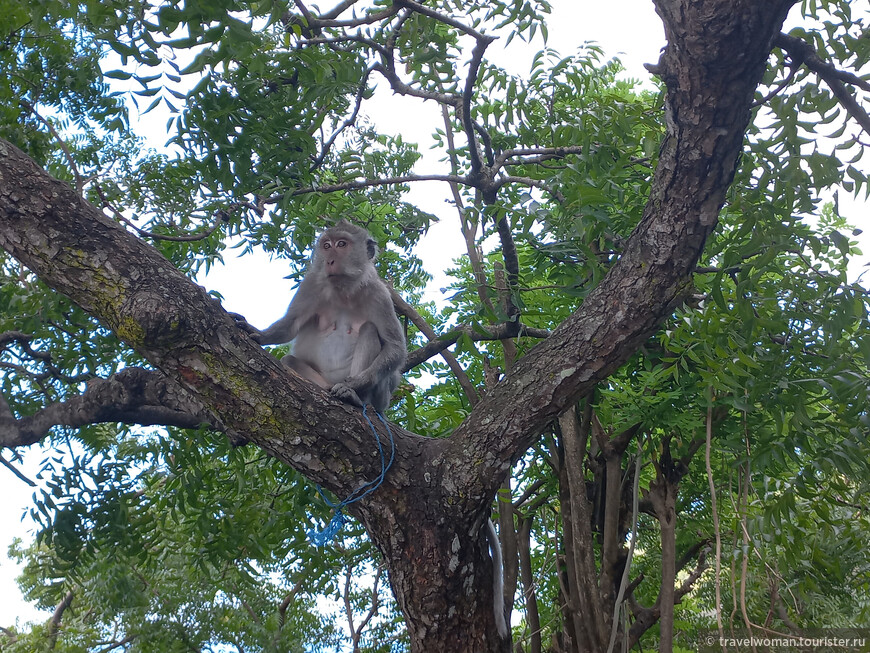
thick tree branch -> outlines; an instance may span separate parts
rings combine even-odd
[[[719,3],[682,0],[658,0],[658,12],[663,18],[669,43],[657,68],[666,85],[666,133],[648,204],[621,257],[601,283],[588,294],[581,307],[558,327],[551,337],[536,346],[493,388],[451,438],[452,454],[466,461],[453,469],[473,469],[470,486],[481,481],[480,494],[492,495],[512,463],[529,447],[543,428],[599,381],[617,369],[655,330],[691,288],[691,273],[716,222],[740,154],[755,90],[762,76],[773,40],[794,0],[777,0],[760,4],[748,0],[731,5],[726,12]],[[717,39],[696,38],[715,27]]]
[[[393,303],[398,313],[408,318],[429,341],[437,340],[437,334],[421,315],[392,288],[390,288]],[[471,405],[475,405],[479,400],[479,394],[454,355],[445,349],[440,352],[442,357],[452,372],[465,393]]]
[[[503,213],[496,219],[496,226],[500,241],[506,275],[505,281],[507,282],[503,298],[508,321],[515,322],[519,320],[520,311],[514,299],[519,283],[519,265],[518,256],[511,228],[506,217]]]
[[[471,106],[475,87],[485,51],[489,44],[493,42],[495,38],[478,35],[476,44],[473,50],[462,98],[461,114],[463,127],[468,141],[468,150],[471,161],[471,178],[474,179],[485,174],[480,149],[475,132],[475,125],[471,113]],[[492,171],[488,171],[491,176]]]
[[[211,420],[237,442],[246,439],[343,497],[380,473],[380,460],[371,440],[371,430],[359,411],[339,402],[287,370],[248,337],[205,291],[191,282],[158,253],[87,203],[65,184],[53,179],[15,147],[0,139],[0,245],[51,286],[73,299],[164,373],[192,392],[207,410]],[[24,434],[7,410],[4,433],[9,445],[37,439],[54,420],[51,411],[63,410],[62,405],[37,415]],[[394,440],[412,456],[423,440],[393,425]],[[400,484],[409,482],[405,471],[417,471],[397,457],[391,473]]]
[[[32,415],[15,419],[4,400],[0,397],[0,447],[28,446],[39,441],[55,426],[77,427],[104,422],[119,422],[129,424],[178,426],[184,428],[195,428],[204,423],[220,428],[208,411],[177,384],[160,372],[136,368],[128,368],[106,379],[95,379],[90,381],[84,393],[65,401],[52,404]]]

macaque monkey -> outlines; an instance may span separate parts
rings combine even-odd
[[[369,403],[379,412],[385,411],[400,380],[400,372],[406,356],[406,343],[403,330],[394,310],[389,290],[378,275],[373,262],[377,253],[376,243],[366,230],[344,220],[326,230],[319,238],[307,271],[290,304],[285,316],[263,331],[256,330],[239,318],[239,326],[247,330],[258,343],[265,345],[293,342],[292,353],[282,358],[282,363],[344,401],[361,407]]]

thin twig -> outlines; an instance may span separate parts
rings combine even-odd
[[[394,306],[399,313],[408,318],[429,341],[436,340],[438,336],[433,329],[413,307],[401,297],[394,288],[389,288]],[[471,405],[476,405],[480,399],[478,392],[452,352],[445,349],[440,354],[451,370],[465,393]]]
[[[540,189],[546,192],[560,203],[564,202],[564,196],[554,188],[542,181],[526,177],[508,176],[504,177],[499,177],[496,183],[497,190],[510,183],[518,184]]]
[[[399,5],[394,4],[382,10],[371,13],[364,16],[350,19],[342,20],[335,18],[328,18],[334,11],[329,12],[322,17],[317,17],[309,13],[308,27],[314,30],[325,28],[334,28],[357,27],[375,23],[379,21],[387,19],[397,14],[400,9]],[[292,16],[284,20],[285,25],[293,22]]]
[[[551,334],[548,330],[528,327],[518,322],[488,326],[477,325],[473,326],[463,326],[455,329],[437,339],[428,343],[424,346],[410,352],[403,367],[403,371],[409,370],[456,343],[461,337],[467,337],[474,341],[490,341],[525,335],[534,338],[547,338]]]
[[[373,71],[373,67],[369,67],[366,71],[358,88],[354,108],[351,114],[324,144],[321,153],[313,163],[310,169],[313,173],[323,162],[339,135],[346,129],[355,123],[359,113],[367,86],[369,77]]]
[[[106,197],[99,183],[95,182],[94,186],[101,200],[101,204],[102,208],[108,209],[117,220],[127,225],[131,228],[141,237],[143,237],[172,242],[194,242],[206,239],[212,235],[220,226],[228,221],[229,217],[227,213],[223,211],[218,211],[214,224],[205,231],[201,233],[181,236],[174,236],[155,233],[141,228],[136,225],[119,211],[109,201]]]
[[[632,526],[631,530],[632,536],[617,596],[614,604],[610,637],[607,652],[612,653],[615,647],[619,624],[618,615],[624,599],[628,592],[630,569],[638,536],[639,494],[639,481],[641,468],[642,450],[639,442],[635,465],[632,499]]]
[[[786,51],[796,65],[804,65],[819,76],[829,87],[834,95],[846,109],[849,114],[859,123],[864,131],[870,134],[870,114],[860,105],[851,91],[846,88],[846,84],[858,87],[865,91],[870,92],[870,83],[851,73],[839,70],[833,65],[821,59],[812,46],[801,39],[781,33],[774,38],[774,45]]]
[[[77,166],[67,145],[51,123],[37,112],[34,106],[25,100],[19,98],[19,103],[38,120],[45,125],[62,150],[75,179],[76,190],[78,195],[83,195],[84,187],[84,179],[79,171]]]
[[[567,146],[563,147],[539,148],[515,148],[503,151],[499,155],[495,160],[494,167],[500,168],[506,165],[519,165],[531,163],[537,163],[556,158],[561,158],[573,154],[581,154],[584,149],[580,146]],[[519,159],[513,160],[514,157],[533,157],[540,158],[540,160]]]
[[[394,6],[401,7],[428,17],[447,25],[453,27],[467,35],[471,36],[479,42],[484,41],[492,42],[497,38],[489,36],[477,31],[470,27],[458,21],[436,11],[414,0],[394,0]]]
[[[356,190],[373,187],[402,184],[423,181],[440,181],[465,185],[472,185],[465,177],[454,175],[420,175],[411,174],[399,176],[375,179],[352,180],[335,184],[317,185],[297,189],[274,195],[264,200],[264,204],[274,204],[279,202],[287,196],[295,197],[313,193],[328,193],[349,190]]]
[[[18,469],[12,465],[11,461],[6,460],[1,454],[0,457],[0,463],[7,468],[17,477],[31,487],[37,487],[37,484],[22,473]]]

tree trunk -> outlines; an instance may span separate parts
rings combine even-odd
[[[676,487],[669,484],[664,489],[664,496],[660,507],[661,511],[658,517],[660,527],[661,549],[661,581],[659,597],[660,609],[660,630],[659,653],[670,653],[673,649],[674,621],[674,604],[676,573],[676,516],[675,509]]]
[[[493,588],[493,568],[486,531],[487,513],[481,512],[475,520],[465,514],[433,509],[436,505],[447,506],[449,499],[437,492],[426,494],[409,492],[400,505],[387,510],[368,506],[360,514],[364,525],[386,560],[392,589],[404,616],[414,651],[421,653],[456,651],[487,653],[509,653],[511,640],[501,640],[496,629]]]
[[[738,159],[754,93],[774,38],[794,0],[657,0],[657,8],[664,21],[668,45],[655,71],[666,83],[665,115],[667,130],[647,207],[619,262],[549,338],[532,350],[486,395],[449,439],[427,440],[394,426],[396,460],[382,487],[355,505],[352,512],[360,517],[385,559],[393,591],[406,619],[415,653],[506,653],[510,646],[496,637],[492,597],[492,569],[483,528],[493,496],[508,471],[549,424],[627,360],[659,326],[690,287],[692,271],[715,224]],[[236,328],[231,318],[160,255],[86,203],[66,185],[52,179],[15,148],[0,139],[0,245],[52,287],[70,297],[204,405],[213,426],[252,443],[343,497],[380,471],[369,428],[360,414],[286,371]],[[585,562],[579,591],[594,613],[597,576]],[[589,531],[581,488],[572,482],[580,513],[572,515],[580,531]],[[594,634],[590,648],[598,651],[607,638],[584,616]],[[580,561],[592,559],[591,550],[578,552]],[[573,544],[591,547],[581,534]],[[14,428],[12,414],[0,418]]]
[[[503,598],[506,623],[510,624],[519,573],[518,564],[518,546],[513,505],[511,501],[511,477],[507,476],[501,489],[504,494],[504,500],[499,494],[498,503],[499,534],[502,548],[503,570]]]
[[[680,482],[686,471],[686,463],[682,461],[675,461],[672,457],[670,436],[663,440],[661,456],[656,464],[656,477],[649,486],[648,496],[660,526],[661,556],[661,582],[657,602],[660,628],[659,653],[670,653],[673,648],[675,591],[676,573],[676,499]]]
[[[573,407],[558,418],[565,451],[565,464],[568,484],[571,521],[572,550],[566,552],[566,556],[573,559],[577,608],[583,631],[577,635],[582,638],[578,650],[599,651],[605,649],[607,640],[594,557],[594,550],[591,533],[591,506],[587,496],[584,474],[584,459],[589,430],[589,417],[592,411],[587,409],[582,426],[578,421]]]
[[[532,568],[531,551],[531,534],[532,516],[520,517],[518,539],[519,561],[522,580],[526,622],[529,630],[529,653],[542,653],[541,627],[537,603],[537,594],[535,588],[534,573]]]

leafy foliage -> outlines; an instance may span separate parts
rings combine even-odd
[[[151,241],[180,269],[192,276],[221,261],[228,247],[287,258],[298,278],[319,227],[339,215],[365,225],[383,247],[380,269],[439,336],[462,332],[451,352],[472,387],[482,392],[537,342],[527,331],[512,339],[487,339],[488,328],[520,319],[527,329],[555,329],[618,260],[648,201],[664,121],[660,95],[625,79],[620,65],[591,44],[566,57],[546,47],[535,55],[530,75],[515,75],[482,59],[469,98],[462,71],[479,30],[530,40],[546,33],[547,2],[439,2],[430,7],[446,20],[380,3],[360,8],[349,28],[334,16],[314,16],[285,3],[0,2],[0,133],[82,192],[111,217]],[[868,291],[850,273],[858,235],[825,192],[869,194],[860,133],[834,94],[782,50],[775,50],[731,195],[695,277],[694,295],[640,351],[588,399],[582,493],[570,492],[565,450],[572,435],[556,423],[519,462],[496,510],[511,513],[521,566],[531,579],[517,596],[514,636],[521,646],[569,640],[575,587],[565,568],[579,546],[568,534],[579,501],[592,507],[587,528],[600,573],[622,571],[632,539],[633,621],[656,601],[666,556],[681,558],[680,579],[698,571],[675,617],[687,638],[714,625],[716,583],[728,610],[742,601],[752,620],[779,628],[859,625],[870,620],[866,493],[870,472]],[[378,555],[359,526],[352,526],[337,547],[315,550],[306,543],[305,528],[330,516],[311,484],[257,450],[232,448],[221,434],[101,424],[52,430],[31,513],[41,530],[35,543],[14,543],[11,554],[27,566],[19,582],[27,598],[48,611],[73,596],[60,621],[13,631],[1,650],[99,651],[111,645],[137,651],[222,649],[278,651],[337,650],[348,642],[348,618],[359,626],[372,608],[358,651],[409,650],[398,610],[379,578]],[[111,333],[7,257],[0,268],[1,389],[13,415],[23,418],[81,393],[88,381],[143,362]],[[450,300],[445,304],[421,301],[430,275],[414,252],[437,217],[413,205],[406,191],[417,180],[418,144],[381,134],[360,108],[374,94],[376,77],[401,93],[454,107],[433,130],[469,253],[448,269]],[[393,413],[410,431],[447,438],[475,403],[450,363],[431,357],[411,371]],[[870,57],[861,17],[845,2],[805,2],[806,24],[793,32],[839,65],[862,69]],[[169,110],[169,154],[146,151],[129,127],[127,103],[143,112]],[[656,491],[665,479],[674,489],[678,527],[673,552],[664,543]],[[709,479],[697,454],[709,428],[712,444]],[[717,579],[707,568],[718,535],[723,569]],[[641,460],[637,520],[631,510],[636,458]],[[637,434],[617,454],[607,447],[634,426]],[[622,477],[615,492],[607,480],[608,459]],[[420,347],[429,337],[409,324],[409,341]],[[471,182],[502,163],[492,185]],[[608,502],[616,506],[616,526],[607,521]],[[649,626],[628,640],[655,637]],[[715,527],[710,482],[718,499]]]

